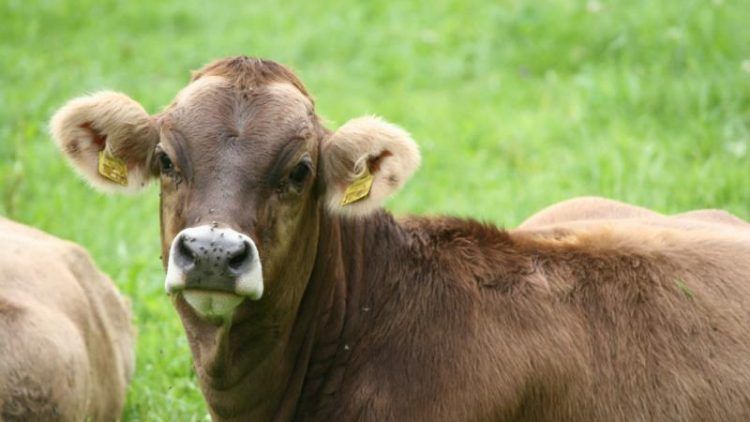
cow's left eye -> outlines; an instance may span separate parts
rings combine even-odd
[[[289,175],[289,181],[298,188],[302,186],[309,176],[311,172],[311,166],[309,162],[305,161],[302,161],[296,165]]]

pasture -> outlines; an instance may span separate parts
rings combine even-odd
[[[750,2],[723,0],[546,1],[474,1],[390,2],[230,1],[210,3],[195,1],[1,1],[0,10],[0,214],[86,246],[100,266],[131,299],[138,328],[137,366],[123,420],[205,420],[207,415],[192,368],[189,349],[177,316],[164,292],[159,246],[158,191],[154,185],[138,196],[108,197],[90,190],[65,163],[47,135],[47,123],[53,111],[70,97],[105,88],[123,91],[156,113],[188,82],[189,72],[218,57],[243,54],[272,58],[295,70],[316,100],[317,111],[334,128],[353,116],[377,113],[409,130],[422,149],[423,165],[405,189],[387,204],[394,213],[450,214],[473,217],[511,228],[547,204],[580,195],[600,195],[670,213],[696,208],[722,208],[746,219],[750,218],[750,34],[747,30]]]

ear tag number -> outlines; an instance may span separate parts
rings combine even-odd
[[[111,181],[123,186],[128,186],[128,170],[127,165],[124,161],[117,158],[110,154],[106,148],[99,152],[98,171],[100,175]]]
[[[364,171],[355,181],[353,181],[347,188],[341,201],[342,206],[348,205],[352,203],[357,202],[369,196],[373,181],[373,177],[366,165]]]

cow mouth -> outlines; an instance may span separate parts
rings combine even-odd
[[[244,301],[246,297],[230,292],[214,290],[192,289],[186,289],[181,291],[181,295],[190,306],[200,316],[207,319],[225,319],[230,316],[239,305]]]

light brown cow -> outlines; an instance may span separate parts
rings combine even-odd
[[[125,399],[126,389],[133,373],[134,357],[134,333],[131,325],[129,306],[110,280],[96,268],[88,254],[79,246],[28,227],[0,218],[0,421],[113,421],[119,418]]]
[[[687,229],[694,227],[698,228],[705,227],[705,224],[719,224],[715,229],[730,228],[726,225],[747,229],[748,223],[741,219],[725,211],[713,209],[692,211],[668,217],[645,208],[630,205],[600,197],[581,197],[555,204],[533,215],[521,224],[520,228],[540,227],[574,223],[587,224],[601,224],[604,220],[639,219],[650,224],[665,224],[669,225],[678,224]]]
[[[89,181],[98,187],[136,189],[153,177],[160,179],[162,240],[167,289],[184,324],[204,396],[216,420],[527,421],[750,420],[750,231],[740,219],[727,223],[707,212],[675,218],[596,198],[550,208],[515,231],[507,231],[471,220],[415,217],[399,221],[380,208],[382,201],[406,182],[420,162],[418,150],[406,132],[377,118],[356,118],[332,133],[322,126],[304,86],[289,70],[271,61],[240,57],[217,61],[199,71],[165,111],[150,117],[139,104],[121,94],[106,92],[75,99],[54,115],[52,133],[64,153]]]

